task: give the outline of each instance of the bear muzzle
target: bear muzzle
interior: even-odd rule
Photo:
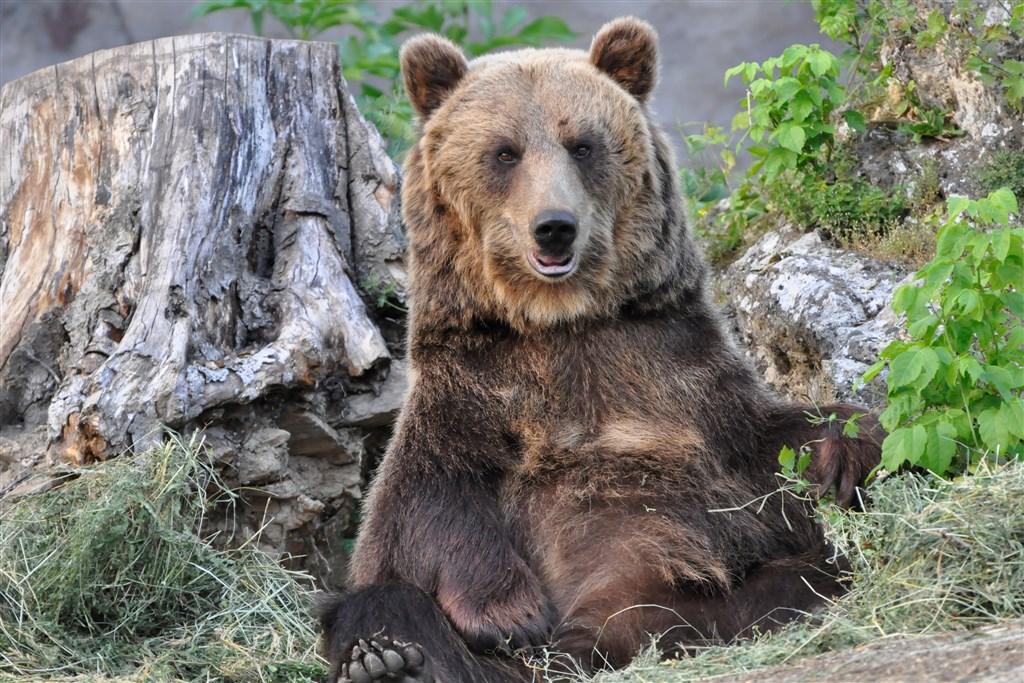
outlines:
[[[537,249],[529,251],[528,260],[535,271],[548,278],[558,278],[567,276],[576,269],[578,262],[577,254],[573,247],[578,231],[578,224],[575,216],[566,210],[548,209],[539,213],[531,223],[531,230]]]

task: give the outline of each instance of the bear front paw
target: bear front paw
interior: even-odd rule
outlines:
[[[543,646],[549,642],[555,620],[555,611],[547,599],[538,594],[531,596],[513,594],[502,599],[482,602],[474,602],[464,595],[443,605],[450,620],[472,650],[481,653],[500,652],[507,653],[522,649]]]

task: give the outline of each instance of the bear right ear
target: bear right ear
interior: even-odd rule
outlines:
[[[443,37],[431,34],[423,34],[406,41],[401,50],[400,59],[405,88],[412,104],[424,122],[439,107],[468,71],[468,64],[462,52],[451,42]]]
[[[658,62],[656,33],[650,23],[631,17],[623,17],[605,24],[594,37],[590,50],[590,60],[593,65],[609,76],[641,102],[645,102],[654,88],[657,78]]]

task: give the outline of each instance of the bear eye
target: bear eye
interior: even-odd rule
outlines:
[[[512,149],[504,148],[498,151],[497,158],[499,162],[510,165],[516,163],[519,157]]]
[[[591,146],[581,142],[573,147],[571,153],[574,158],[579,160],[589,157],[591,153]]]

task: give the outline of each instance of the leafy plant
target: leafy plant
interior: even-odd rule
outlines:
[[[949,113],[939,108],[932,108],[915,105],[913,109],[913,118],[900,124],[899,129],[912,137],[915,143],[919,143],[926,138],[931,138],[943,140],[953,137],[958,137],[964,134],[956,125],[949,122]]]
[[[1024,291],[1024,229],[1010,226],[1010,217],[1020,209],[1011,190],[1002,188],[977,201],[955,196],[949,199],[946,219],[938,234],[935,258],[916,274],[916,282],[898,288],[892,307],[907,316],[909,341],[892,341],[863,378],[867,382],[887,367],[888,406],[879,418],[889,434],[883,444],[882,466],[893,472],[905,464],[923,466],[939,475],[976,466],[982,458],[1001,460],[1024,457]]]
[[[444,35],[458,45],[472,58],[503,47],[516,46],[535,46],[572,40],[575,36],[562,19],[546,15],[528,22],[528,12],[523,6],[511,6],[497,19],[494,14],[491,0],[413,0],[403,5],[392,5],[389,17],[380,18],[371,4],[362,0],[208,0],[197,7],[196,16],[232,9],[248,11],[256,34],[262,35],[267,17],[272,17],[292,35],[305,40],[315,38],[328,29],[344,26],[351,27],[356,32],[339,42],[343,74],[348,81],[360,84],[357,102],[361,110],[389,142],[389,153],[400,156],[414,140],[413,112],[401,88],[399,53],[402,41],[417,31],[430,31]]]
[[[768,59],[762,63],[744,62],[726,71],[725,84],[734,76],[741,75],[748,87],[746,107],[735,116],[732,124],[734,130],[745,130],[754,144],[747,149],[758,160],[750,169],[749,176],[763,172],[765,180],[770,181],[786,170],[800,170],[810,167],[817,170],[827,161],[835,142],[835,127],[832,122],[832,113],[844,102],[845,90],[839,83],[839,63],[834,55],[818,46],[797,44],[789,46],[780,56]],[[863,130],[864,118],[856,112],[848,111],[844,114],[851,127]]]
[[[405,314],[409,311],[404,303],[397,283],[392,280],[385,281],[377,275],[371,275],[361,283],[364,293],[371,299],[378,310],[385,312],[389,311]]]

